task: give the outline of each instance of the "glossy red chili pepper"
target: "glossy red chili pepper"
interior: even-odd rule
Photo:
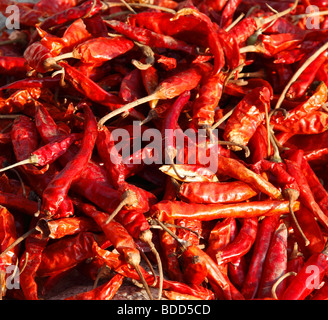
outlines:
[[[289,99],[296,99],[302,97],[306,92],[306,91],[310,85],[313,81],[317,72],[322,66],[323,64],[326,60],[326,55],[327,54],[323,53],[316,59],[303,71],[301,75],[290,87],[286,95]],[[309,58],[306,56],[300,61],[300,65],[302,65],[305,60]]]
[[[23,270],[20,276],[20,285],[24,295],[25,299],[30,300],[38,300],[38,286],[35,278],[43,258],[43,252],[48,242],[48,238],[43,238],[40,233],[36,233],[29,236],[25,241],[25,250],[20,260],[19,265],[19,269]],[[25,266],[25,268],[22,267]]]
[[[258,221],[258,218],[247,218],[243,220],[243,224],[235,239],[233,240],[226,246],[217,252],[216,253],[216,260],[218,265],[227,263],[239,258],[247,253],[251,248],[256,238]]]
[[[52,276],[64,271],[69,270],[73,268],[81,262],[93,256],[92,244],[96,241],[95,238],[96,237],[93,233],[89,232],[82,232],[70,237],[65,237],[53,243],[46,246],[43,252],[40,264],[37,270],[37,276],[41,277]]]
[[[29,88],[31,89],[18,90],[12,94],[6,99],[0,99],[0,114],[11,114],[23,112],[28,115],[32,115],[34,112],[34,104],[35,106],[34,100],[40,99],[41,93],[41,88]]]
[[[91,38],[91,34],[87,30],[83,20],[82,19],[78,19],[71,24],[71,25],[67,27],[62,37],[58,37],[48,33],[40,28],[37,29],[42,39],[40,41],[43,45],[49,49],[53,54],[57,56],[58,54],[68,52],[81,43]]]
[[[199,182],[183,183],[180,188],[178,196],[183,200],[193,203],[213,204],[216,203],[228,203],[241,202],[250,199],[258,194],[254,189],[247,184],[243,182],[239,181],[227,182],[207,182]]]
[[[0,237],[0,248],[2,252],[14,242],[17,238],[17,233],[15,223],[15,218],[6,208],[1,206],[0,209],[0,224],[1,228]],[[20,247],[16,246],[4,254],[0,256],[0,271],[3,282],[0,283],[0,296],[3,297],[6,295],[7,286],[6,285],[6,281],[9,275],[6,271],[7,267],[15,265],[18,258],[19,248]]]
[[[318,220],[323,227],[327,229],[328,223],[328,218],[320,208],[315,200],[312,192],[300,167],[294,162],[285,158],[286,168],[290,175],[294,177],[299,187],[300,193],[300,200],[312,213]]]
[[[67,194],[72,182],[78,178],[87,166],[91,156],[96,139],[98,131],[97,132],[96,120],[89,106],[84,102],[83,107],[86,119],[85,122],[85,130],[80,150],[75,158],[66,164],[64,168],[49,184],[43,192],[41,212],[51,216],[55,214]]]
[[[97,38],[94,38],[87,40],[80,44],[75,47],[72,52],[73,57],[81,60],[81,62],[96,65],[100,65],[107,61],[111,60],[116,57],[125,53],[132,49],[134,46],[133,42],[123,37],[116,37],[112,38],[106,37],[101,37]]]
[[[277,224],[277,226],[273,234],[266,256],[260,284],[258,292],[257,297],[262,299],[265,298],[272,297],[272,287],[279,278],[286,273],[287,269],[287,241],[288,233],[287,228],[283,221]],[[284,291],[285,285],[283,281],[276,289],[275,293],[279,299]]]
[[[224,29],[230,25],[232,23],[234,14],[237,9],[237,8],[242,1],[240,0],[228,0],[223,9],[220,22],[220,27]]]
[[[57,239],[62,238],[69,235],[74,235],[81,232],[98,232],[101,230],[93,220],[86,217],[82,216],[80,217],[74,217],[62,218],[54,220],[47,221],[46,224],[47,232],[49,232],[48,238],[52,239]]]
[[[40,42],[35,42],[28,46],[28,47],[24,52],[24,59],[25,57],[27,63],[31,69],[35,70],[40,73],[45,73],[49,71],[53,70],[53,65],[48,65],[48,61],[53,58],[51,51]]]
[[[152,214],[160,220],[165,221],[173,219],[198,219],[204,221],[230,217],[239,218],[249,218],[264,215],[271,215],[287,213],[289,212],[289,201],[275,201],[271,200],[263,201],[257,201],[234,204],[191,204],[178,201],[167,201],[163,200],[152,206]],[[299,203],[296,201],[293,206],[293,210],[297,211],[299,207]]]
[[[303,103],[288,112],[286,119],[282,115],[272,116],[271,118],[271,122],[276,130],[278,130],[290,133],[308,134],[312,132],[315,133],[319,133],[319,129],[323,130],[320,126],[321,121],[313,123],[312,126],[310,120],[316,118],[317,116],[319,121],[321,113],[318,111],[321,107],[327,100],[327,88],[324,83],[320,83],[313,94]],[[322,121],[326,120],[322,115]]]
[[[281,199],[281,192],[275,187],[261,176],[252,171],[247,168],[242,163],[235,159],[222,156],[219,156],[218,161],[218,169],[217,174],[219,173],[244,182],[247,183],[256,190],[260,191],[275,199]]]
[[[304,264],[302,268],[298,273],[292,280],[292,281],[286,289],[283,294],[281,298],[283,300],[304,300],[314,289],[318,288],[327,270],[328,265],[327,244],[324,249],[320,253],[316,253],[311,256]]]

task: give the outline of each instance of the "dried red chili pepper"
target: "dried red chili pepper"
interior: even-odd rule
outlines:
[[[85,124],[85,130],[80,150],[75,158],[68,163],[65,167],[49,184],[43,192],[41,211],[49,216],[53,216],[64,199],[73,181],[76,180],[87,166],[91,156],[96,139],[98,131],[97,132],[96,120],[89,106],[84,102],[83,107],[86,119]]]
[[[282,300],[304,300],[312,291],[318,287],[322,280],[327,270],[327,261],[328,257],[327,252],[327,245],[325,245],[325,248],[319,253],[314,254],[305,262],[303,267],[293,279],[289,285],[286,289],[281,297]],[[311,276],[309,280],[310,274]]]
[[[257,217],[252,218],[247,218],[243,219],[243,224],[235,239],[226,246],[217,252],[216,253],[216,260],[218,265],[227,263],[239,258],[247,253],[251,248],[256,238],[258,221]]]
[[[43,258],[43,252],[48,242],[48,238],[43,238],[43,236],[38,232],[29,236],[25,241],[25,250],[20,260],[19,265],[19,269],[23,270],[20,275],[20,285],[24,295],[25,299],[30,300],[38,300],[38,286],[35,278],[38,270]]]
[[[250,199],[258,194],[254,189],[247,184],[243,182],[239,181],[234,181],[232,182],[199,182],[183,183],[180,188],[178,195],[182,200],[194,203],[212,204],[217,203],[228,203],[241,202]]]
[[[211,127],[214,123],[215,108],[217,107],[221,97],[223,88],[223,84],[225,77],[222,73],[217,74],[219,75],[208,76],[202,81],[200,89],[198,98],[194,101],[193,106],[193,119],[197,127]]]
[[[15,218],[6,208],[1,206],[0,209],[0,224],[1,228],[0,233],[0,248],[2,252],[14,242],[17,238],[17,233],[15,223]],[[18,258],[19,248],[16,246],[10,250],[5,254],[0,256],[0,272],[1,276],[0,291],[0,297],[5,297],[7,288],[6,287],[6,281],[9,275],[6,269],[9,266],[14,266]]]
[[[61,238],[57,242],[47,245],[43,251],[40,264],[37,270],[37,276],[41,277],[52,276],[64,271],[69,270],[73,268],[79,263],[93,256],[92,245],[96,237],[93,233],[89,232],[81,232],[74,236]]]
[[[288,234],[287,227],[282,220],[277,226],[272,236],[271,242],[266,255],[264,266],[262,274],[261,281],[257,295],[258,298],[262,298],[272,297],[272,287],[279,278],[286,273],[287,267],[287,240]],[[279,299],[284,291],[284,282],[282,282],[276,290],[276,294]]]
[[[224,131],[224,139],[228,141],[234,142],[243,145],[247,145],[250,139],[264,119],[266,110],[268,112],[270,108],[270,99],[271,97],[269,88],[264,87],[261,87],[254,89],[242,99],[240,103],[236,106],[232,114],[227,121]],[[228,147],[234,150],[240,150],[240,147],[230,146]]]
[[[32,152],[29,158],[24,160],[21,160],[17,163],[7,167],[0,169],[0,172],[22,165],[32,164],[33,165],[42,167],[51,164],[63,154],[64,154],[71,145],[79,139],[81,138],[81,134],[71,134],[66,137],[60,137],[56,140],[39,148]],[[42,170],[42,174],[46,171]]]
[[[63,218],[52,220],[46,222],[47,233],[49,233],[48,237],[51,239],[57,239],[62,238],[68,235],[73,235],[82,232],[96,232],[100,231],[100,229],[93,220],[86,217],[80,216],[82,217],[73,217]]]
[[[100,37],[98,38],[94,38],[87,40],[80,44],[74,47],[72,53],[72,57],[79,59],[84,63],[92,64],[95,66],[101,65],[101,64],[127,52],[134,47],[134,43],[131,41],[123,37],[116,37],[112,38],[106,37]]]
[[[186,43],[180,40],[177,40],[172,37],[159,34],[144,28],[137,27],[133,27],[125,23],[115,20],[111,20],[109,21],[105,21],[106,25],[123,35],[132,40],[137,41],[145,45],[152,47],[161,48],[165,48],[173,50],[177,50],[182,51],[188,54],[196,55],[196,50],[194,46],[186,44]]]
[[[152,206],[152,215],[163,221],[174,219],[197,219],[205,221],[229,217],[242,218],[246,218],[255,217],[263,215],[271,215],[287,213],[289,212],[289,201],[275,201],[271,200],[263,201],[257,201],[234,204],[210,204],[206,205],[202,204],[191,204],[178,201],[167,201],[163,200]],[[299,207],[299,203],[296,201],[293,206],[293,210],[297,211]]]
[[[134,101],[118,109],[113,111],[99,120],[98,125],[100,127],[104,125],[106,121],[107,121],[113,117],[122,113],[128,111],[138,105],[157,99],[172,99],[178,96],[187,90],[191,90],[195,88],[199,83],[207,67],[199,64],[195,64],[190,67],[167,78],[160,82],[154,93],[145,97]]]

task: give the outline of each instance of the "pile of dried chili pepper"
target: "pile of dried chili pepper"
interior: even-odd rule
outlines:
[[[111,1],[89,0],[57,0],[32,3],[0,0],[0,11],[9,17],[6,8],[10,5],[18,6],[20,14],[20,30],[2,29],[0,40],[0,299],[29,300],[43,299],[60,281],[64,282],[75,272],[94,282],[94,289],[65,298],[69,300],[112,300],[124,283],[135,285],[135,290],[144,289],[148,299],[217,300],[328,300],[328,120],[328,1],[194,0]]]

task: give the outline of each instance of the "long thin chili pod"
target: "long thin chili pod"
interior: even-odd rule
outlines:
[[[273,234],[268,250],[265,261],[258,293],[257,292],[257,297],[262,298],[267,298],[272,296],[272,287],[277,280],[286,273],[287,269],[287,241],[288,233],[287,228],[283,221],[281,221],[276,228]],[[280,298],[284,288],[285,283],[281,283],[276,290],[276,295]]]
[[[64,199],[67,194],[72,182],[78,178],[88,164],[92,154],[98,132],[97,127],[96,120],[89,106],[85,102],[83,106],[86,118],[85,131],[81,147],[76,157],[67,164],[64,168],[50,183],[44,191],[42,199],[42,206],[41,211],[49,216],[53,216]]]
[[[249,265],[245,281],[241,290],[241,293],[244,295],[245,299],[253,299],[256,297],[258,289],[260,284],[262,272],[263,272],[264,264],[267,253],[273,233],[279,220],[279,215],[275,215],[271,216],[266,216],[263,220],[259,222],[257,237],[254,244],[254,249]]]
[[[239,218],[246,218],[262,216],[263,215],[268,216],[278,214],[284,214],[289,212],[289,201],[276,201],[272,200],[262,201],[257,201],[233,204],[191,204],[178,201],[167,201],[163,200],[152,206],[151,211],[152,211],[152,215],[163,221],[174,219],[198,219],[204,221],[230,217]],[[299,202],[296,201],[293,205],[294,211],[297,211],[299,207]]]
[[[69,147],[82,136],[79,134],[69,134],[71,135],[59,137],[57,140],[43,146],[32,152],[30,157],[24,160],[21,160],[17,163],[0,169],[0,173],[1,172],[14,168],[18,166],[30,164],[37,166],[43,166],[48,165],[52,163],[63,154],[64,154]]]
[[[275,199],[281,199],[282,197],[281,191],[274,186],[269,182],[259,175],[245,167],[242,163],[235,159],[222,156],[218,155],[218,173],[224,174],[241,181],[247,183],[254,188]]]

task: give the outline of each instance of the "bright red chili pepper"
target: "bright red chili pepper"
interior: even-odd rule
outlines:
[[[283,300],[304,300],[312,291],[318,287],[322,280],[327,270],[328,265],[327,244],[324,249],[320,253],[316,253],[311,256],[304,264],[302,268],[292,280],[292,281],[286,289],[283,294],[281,298]]]

